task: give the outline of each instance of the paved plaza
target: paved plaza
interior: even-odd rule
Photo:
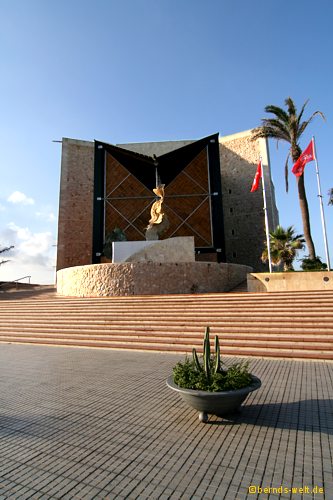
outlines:
[[[0,344],[0,499],[164,499],[223,500],[296,498],[333,500],[332,454],[333,450],[333,362],[251,359],[251,371],[262,379],[262,388],[249,396],[241,413],[232,420],[224,420],[211,416],[208,424],[199,423],[196,412],[185,405],[177,394],[167,388],[165,381],[181,355],[75,348]]]

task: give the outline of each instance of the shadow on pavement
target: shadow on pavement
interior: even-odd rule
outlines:
[[[326,399],[322,400],[312,399],[295,402],[285,403],[251,404],[242,406],[238,412],[225,418],[221,419],[210,416],[208,423],[212,425],[221,425],[248,424],[287,429],[317,432],[321,432],[332,435],[333,433],[333,400]],[[219,420],[210,420],[214,418]]]

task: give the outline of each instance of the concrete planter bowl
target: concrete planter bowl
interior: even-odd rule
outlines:
[[[219,392],[211,392],[188,389],[184,389],[175,384],[172,376],[169,377],[166,382],[169,388],[179,393],[182,399],[191,407],[199,411],[199,420],[202,422],[208,422],[208,414],[212,414],[221,417],[235,413],[240,407],[245,400],[249,393],[253,392],[261,387],[261,383],[260,379],[251,374],[252,379],[252,383],[248,386],[241,389]]]

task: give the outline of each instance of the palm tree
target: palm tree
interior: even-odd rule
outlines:
[[[328,205],[333,205],[333,188],[330,188],[328,193],[329,197],[329,200]]]
[[[286,230],[280,226],[277,226],[275,230],[270,232],[270,250],[272,263],[277,266],[283,263],[284,272],[293,270],[293,262],[296,257],[297,251],[303,249],[305,240],[303,239],[303,235],[295,233],[293,226],[289,226]],[[263,262],[267,262],[268,258],[267,244],[266,247],[262,253],[261,259]]]
[[[274,118],[266,118],[262,119],[262,126],[254,129],[252,139],[265,138],[271,138],[288,142],[290,147],[285,166],[285,173],[286,191],[288,191],[288,159],[290,155],[294,164],[302,153],[299,143],[300,138],[307,127],[316,115],[320,115],[324,120],[325,118],[321,111],[316,111],[311,115],[309,119],[301,121],[308,99],[303,105],[299,115],[297,111],[294,101],[289,97],[285,101],[287,111],[279,107],[272,105],[265,106],[265,112],[274,114]],[[314,244],[311,236],[309,210],[306,195],[304,180],[304,172],[301,176],[296,177],[299,201],[303,225],[304,236],[308,250],[310,259],[315,259],[316,257]]]
[[[10,246],[8,247],[7,247],[0,249],[0,254],[7,252],[14,248],[14,246]],[[2,265],[8,262],[9,262],[8,258],[7,260],[2,260],[0,261],[0,265]]]

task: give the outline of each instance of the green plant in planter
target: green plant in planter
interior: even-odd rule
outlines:
[[[175,384],[182,388],[214,392],[240,389],[251,384],[252,379],[248,369],[248,362],[242,363],[235,363],[229,367],[223,368],[220,356],[220,349],[218,336],[215,336],[214,346],[215,354],[211,354],[210,343],[210,330],[207,326],[204,337],[202,362],[201,363],[194,347],[192,351],[192,359],[186,358],[184,362],[178,362],[173,371],[173,377]]]
[[[301,267],[303,271],[324,271],[327,269],[327,265],[321,261],[321,258],[317,256],[316,257],[315,259],[310,259],[308,255],[302,259],[301,260]]]
[[[112,259],[112,243],[115,242],[127,241],[126,235],[125,234],[123,230],[117,227],[115,227],[112,232],[108,233],[105,238],[105,242],[103,250],[104,255],[109,259]]]

